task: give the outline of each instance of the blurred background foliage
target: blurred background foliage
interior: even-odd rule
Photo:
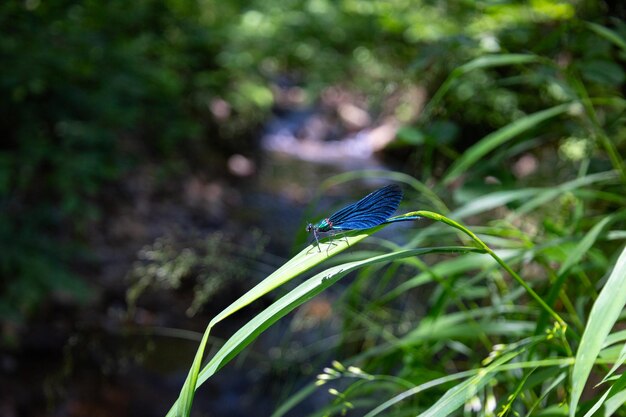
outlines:
[[[0,58],[4,65],[0,85],[0,127],[4,139],[0,144],[0,272],[2,276],[0,320],[20,322],[42,304],[50,294],[60,293],[88,302],[90,290],[83,263],[91,258],[90,236],[107,212],[120,201],[120,186],[143,166],[150,166],[162,187],[199,170],[210,176],[222,176],[229,156],[235,153],[258,159],[260,132],[273,111],[285,109],[279,91],[296,88],[298,106],[317,106],[331,87],[349,91],[374,118],[374,125],[393,119],[399,128],[397,137],[385,147],[401,171],[433,184],[474,142],[533,113],[576,101],[560,115],[503,143],[494,155],[464,169],[462,187],[452,183],[445,203],[461,206],[490,191],[565,182],[581,172],[619,169],[626,138],[623,97],[625,78],[626,40],[625,7],[618,2],[541,0],[515,1],[344,0],[230,1],[205,0],[67,1],[23,0],[0,3]],[[583,221],[582,210],[571,212],[567,207],[581,207],[581,201],[567,194],[549,209],[555,213],[543,222],[548,232],[565,235]],[[149,287],[157,276],[145,269],[177,260],[180,247],[165,257],[146,247],[155,257],[134,266]],[[522,164],[512,170],[511,160],[529,150],[539,162],[531,175],[526,175]],[[185,275],[209,256],[200,250],[183,267]],[[599,213],[621,202],[593,201]],[[540,144],[559,150],[555,155],[542,155]],[[144,290],[136,284],[130,298]],[[203,249],[218,258],[213,247]]]
[[[7,65],[0,83],[3,140],[0,156],[0,188],[1,198],[0,239],[3,243],[2,273],[6,278],[0,310],[4,316],[34,307],[43,294],[72,283],[66,263],[76,257],[77,247],[89,226],[100,214],[105,190],[139,164],[155,163],[164,176],[201,166],[217,173],[231,152],[251,153],[254,148],[253,133],[267,117],[273,103],[272,89],[286,78],[304,89],[306,100],[312,103],[327,86],[342,85],[367,97],[367,106],[379,114],[390,113],[410,126],[399,136],[411,145],[448,146],[460,151],[480,137],[528,113],[573,99],[576,95],[566,77],[580,77],[593,96],[602,96],[609,106],[611,97],[620,94],[624,81],[624,47],[580,18],[595,18],[623,35],[626,30],[623,21],[611,18],[607,3],[597,2],[534,1],[530,2],[331,1],[243,2],[193,1],[81,2],[28,0],[0,5],[0,21],[4,29],[0,53]],[[499,67],[474,70],[459,80],[431,112],[421,114],[402,93],[417,85],[432,96],[453,69],[475,58],[503,52],[532,53],[544,58],[539,64],[520,68]],[[564,154],[592,149],[581,124],[552,124],[549,135],[567,138]],[[615,139],[625,136],[618,112],[605,114],[607,133]],[[411,163],[431,169],[431,162],[415,156]],[[389,108],[383,100],[396,94],[401,97]]]

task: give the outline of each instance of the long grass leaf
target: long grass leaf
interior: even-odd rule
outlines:
[[[320,240],[320,247],[310,245],[230,305],[210,321],[203,335],[199,348],[196,353],[191,367],[182,388],[177,402],[176,411],[177,416],[186,417],[190,415],[199,372],[210,332],[215,325],[229,316],[281,285],[325,260],[329,257],[343,251],[348,247],[356,243],[380,229],[380,226],[368,230],[348,232],[340,242],[330,243],[326,240]]]
[[[422,272],[391,289],[378,300],[379,304],[384,304],[414,288],[425,284],[431,282],[434,276],[452,276],[461,272],[490,267],[496,264],[495,260],[476,254],[467,254],[467,255],[448,260],[444,260],[431,267],[428,271]]]
[[[464,75],[474,70],[511,65],[516,65],[540,62],[542,57],[529,54],[493,54],[479,57],[460,66],[453,70],[448,77],[442,84],[429,102],[424,111],[422,117],[427,118],[429,117],[433,109],[437,107],[442,99],[458,79]]]
[[[605,401],[604,417],[610,417],[615,415],[619,408],[623,406],[626,401],[626,390],[621,390],[615,394]]]
[[[318,386],[314,383],[310,383],[304,387],[294,394],[285,399],[285,401],[281,403],[279,407],[274,411],[270,417],[283,417],[287,413],[294,407],[318,389]]]
[[[511,217],[518,217],[529,212],[542,205],[554,201],[554,199],[566,192],[594,184],[611,181],[618,178],[618,172],[613,170],[588,175],[557,185],[559,186],[541,189],[536,195],[515,211]]]
[[[501,207],[512,202],[520,200],[526,200],[536,195],[543,190],[539,188],[524,188],[526,189],[499,191],[480,196],[452,212],[449,216],[455,218],[461,219]]]
[[[398,259],[430,253],[444,253],[481,251],[480,249],[464,247],[445,247],[441,248],[430,248],[400,251],[358,261],[351,262],[330,268],[307,280],[278,300],[251,320],[233,335],[211,359],[198,375],[196,388],[206,381],[233,358],[260,334],[278,320],[300,305],[312,298],[354,270],[372,264],[392,261]],[[174,416],[179,407],[180,402],[184,397],[178,400],[167,415]]]
[[[614,380],[610,388],[602,395],[585,415],[584,417],[598,416],[601,415],[607,417],[613,416],[617,409],[623,405],[626,400],[626,381],[626,374],[622,374],[617,380]],[[599,414],[593,414],[599,410],[602,405],[604,405],[603,413]]]
[[[592,417],[604,403],[606,400],[611,390],[607,390],[587,412],[583,417]]]
[[[626,303],[626,249],[624,247],[608,279],[591,310],[588,321],[576,354],[576,358],[572,373],[572,381],[569,417],[575,417],[578,404],[591,370],[607,336],[617,320]]]
[[[616,45],[626,52],[626,40],[623,38],[616,32],[610,29],[595,23],[590,22],[586,22],[586,26],[594,32],[608,40]]]
[[[444,185],[448,185],[456,179],[470,167],[476,163],[494,149],[521,134],[534,128],[543,122],[564,113],[570,109],[572,103],[566,103],[543,110],[521,118],[486,136],[477,143],[464,152],[462,156],[454,162],[442,181]]]
[[[520,276],[474,233],[466,227],[455,221],[439,214],[424,210],[412,212],[396,217],[413,217],[418,216],[431,219],[448,225],[462,232],[468,236],[481,248],[494,259],[501,267],[507,271],[528,294],[562,326],[566,328],[566,324],[559,314],[554,311]]]
[[[448,375],[428,381],[410,389],[386,401],[367,413],[364,417],[374,417],[379,415],[386,410],[396,404],[407,399],[408,398],[426,390],[455,380],[464,378],[475,375],[478,371],[474,370],[470,371],[465,371],[450,375]]]
[[[459,67],[458,66],[458,71],[463,74],[479,69],[502,66],[526,64],[541,61],[540,57],[536,55],[526,54],[496,54],[492,55],[487,55],[479,57]]]
[[[494,363],[487,367],[482,369],[474,376],[448,390],[434,405],[424,412],[418,415],[418,417],[442,417],[450,415],[462,406],[488,383],[489,383],[498,371],[499,366],[509,361],[518,356],[520,352],[510,352],[497,359]]]
[[[567,278],[571,267],[578,263],[595,243],[606,226],[611,222],[615,220],[616,216],[608,216],[594,226],[579,242],[569,254],[559,269],[556,280],[550,287],[550,291],[546,297],[546,301],[549,305],[553,305]],[[537,335],[546,327],[548,316],[544,310],[537,321],[536,332]]]
[[[624,362],[626,362],[626,344],[624,344],[621,350],[618,358],[615,362],[612,367],[602,380],[598,385],[604,383],[621,367]]]

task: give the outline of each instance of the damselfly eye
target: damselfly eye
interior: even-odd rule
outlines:
[[[308,232],[310,232],[311,231],[313,227],[311,223],[309,223],[308,225],[307,223],[306,230]]]

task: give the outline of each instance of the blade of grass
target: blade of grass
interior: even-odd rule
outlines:
[[[570,269],[582,259],[589,250],[595,243],[607,225],[616,219],[616,215],[606,217],[592,228],[579,242],[576,246],[570,253],[559,269],[556,280],[550,287],[550,291],[546,297],[546,303],[552,307],[569,274]],[[537,323],[535,334],[541,333],[547,324],[547,315],[545,311],[542,311]],[[618,217],[624,217],[623,214]]]
[[[570,191],[583,187],[599,183],[610,182],[619,178],[618,171],[606,171],[584,176],[558,185],[558,186],[540,189],[534,197],[528,201],[509,216],[508,221],[513,221],[513,219],[530,212],[540,206],[547,203],[554,201],[558,196]]]
[[[421,384],[398,395],[385,402],[374,409],[367,413],[364,417],[374,417],[379,415],[392,406],[408,398],[421,392],[436,386],[448,383],[455,380],[464,378],[475,375],[478,372],[473,370],[471,371],[465,371],[435,379]]]
[[[441,222],[459,230],[470,237],[478,246],[495,259],[498,264],[507,271],[542,308],[547,311],[549,315],[553,317],[563,328],[567,328],[566,323],[537,293],[490,248],[471,231],[459,223],[440,214],[421,210],[422,211],[411,212],[394,218],[411,217],[418,216]]]
[[[598,24],[590,22],[586,22],[585,24],[589,29],[613,43],[617,46],[621,48],[626,53],[626,40],[620,36],[617,32]]]
[[[469,168],[487,155],[491,151],[517,136],[534,128],[544,121],[553,118],[566,112],[571,108],[572,103],[565,103],[548,109],[537,112],[521,118],[486,136],[474,145],[465,151],[461,157],[454,162],[441,182],[445,185],[448,185],[455,180]]]
[[[294,407],[318,389],[317,385],[314,383],[310,383],[301,389],[293,395],[291,395],[284,401],[280,405],[272,414],[270,417],[282,417]]]
[[[186,417],[190,415],[198,376],[211,329],[218,323],[274,289],[334,255],[344,250],[380,229],[382,227],[378,227],[362,231],[346,233],[346,239],[334,244],[327,243],[323,249],[310,245],[230,305],[210,321],[203,335],[199,348],[196,353],[191,367],[181,390],[177,407],[177,415]],[[325,242],[323,239],[320,245]]]
[[[608,155],[614,169],[619,172],[622,182],[626,185],[626,165],[614,142],[606,133],[602,127],[594,106],[591,99],[588,94],[587,89],[580,77],[572,71],[567,74],[569,83],[572,85],[579,97],[591,126],[589,129],[591,136],[598,141]]]
[[[429,253],[444,253],[480,251],[482,249],[463,247],[441,247],[400,251],[339,265],[328,269],[307,280],[281,298],[252,319],[232,336],[212,358],[197,376],[196,383],[194,390],[208,379],[233,358],[260,334],[278,320],[300,305],[317,295],[352,271],[361,267],[380,262],[387,262],[412,256],[417,256]],[[189,398],[181,395],[168,413],[168,417],[179,415],[182,401]]]
[[[626,247],[621,253],[608,279],[591,310],[588,321],[576,354],[576,358],[572,373],[572,383],[569,416],[575,416],[579,401],[592,368],[605,340],[618,318],[626,303]]]
[[[503,206],[512,202],[520,200],[526,200],[534,196],[543,190],[539,188],[528,188],[524,189],[499,191],[480,196],[451,213],[450,216],[460,219],[464,218]]]
[[[540,56],[528,54],[492,54],[494,55],[481,56],[458,67],[453,70],[448,77],[442,84],[427,105],[422,114],[422,118],[427,119],[442,99],[449,90],[459,78],[468,73],[475,70],[510,65],[517,65],[542,62]]]
[[[510,352],[497,359],[490,365],[482,369],[474,376],[448,390],[437,402],[424,412],[418,415],[418,417],[440,417],[452,414],[462,406],[491,380],[499,370],[499,366],[513,359],[521,353],[519,352]]]
[[[618,409],[623,406],[626,401],[626,390],[622,390],[611,395],[609,397],[605,402],[605,411],[604,416],[614,416]],[[621,379],[625,375],[622,375]]]
[[[502,321],[491,321],[487,320],[480,324],[480,329],[478,332],[475,328],[468,326],[468,320],[473,319],[468,313],[463,322],[456,324],[448,324],[448,316],[444,316],[441,320],[430,321],[421,325],[401,340],[398,344],[399,347],[418,346],[427,341],[444,340],[453,340],[478,338],[481,333],[486,335],[509,336],[519,337],[531,335],[535,326],[533,321],[510,320]],[[492,313],[491,318],[495,317],[495,312]]]
[[[623,404],[626,399],[626,390],[623,389],[626,387],[626,374],[622,374],[612,385],[596,402],[584,416],[585,417],[592,417],[595,413],[603,405],[605,405],[604,413],[601,415],[608,416],[613,416],[616,411]]]
[[[612,367],[609,371],[604,377],[601,382],[596,385],[597,386],[606,382],[608,381],[617,370],[617,369],[621,367],[624,362],[626,362],[626,344],[624,344],[621,350],[618,358],[615,362]]]
[[[475,254],[471,254],[456,258],[442,261],[433,266],[428,270],[420,273],[413,277],[401,283],[396,287],[390,290],[377,301],[381,304],[385,304],[409,290],[427,283],[431,282],[433,275],[438,276],[448,276],[456,274],[462,271],[466,271],[488,267],[495,263],[495,261],[487,261],[481,256]]]
[[[561,373],[550,383],[550,385],[542,389],[541,394],[536,400],[532,406],[528,409],[527,416],[531,416],[536,408],[540,407],[546,397],[552,392],[556,389],[561,386],[561,382],[567,377],[567,372],[564,372],[560,369],[556,369],[556,371]],[[547,379],[542,380],[546,381]]]

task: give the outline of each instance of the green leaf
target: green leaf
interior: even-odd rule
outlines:
[[[606,171],[588,175],[551,187],[539,189],[540,190],[537,195],[530,199],[515,211],[512,215],[512,217],[517,217],[530,212],[540,206],[555,200],[560,195],[573,190],[594,184],[611,181],[619,177],[617,171]]]
[[[619,87],[623,83],[626,76],[621,66],[612,61],[596,59],[595,60],[583,61],[579,63],[580,70],[583,78],[589,81],[604,85],[615,87]]]
[[[265,330],[281,318],[297,307],[309,300],[335,283],[349,273],[359,268],[376,263],[387,262],[408,257],[417,256],[429,253],[446,253],[479,251],[479,249],[464,247],[441,247],[400,251],[375,257],[343,264],[328,269],[307,280],[278,300],[252,319],[232,336],[226,342],[207,364],[199,374],[197,380],[196,388],[206,381],[233,358]],[[177,412],[181,402],[187,398],[182,392],[179,398],[168,414],[168,416],[181,415]]]
[[[606,382],[617,370],[619,368],[626,362],[626,344],[624,344],[621,350],[617,359],[610,370],[609,371],[598,385]]]
[[[574,417],[582,393],[592,368],[604,342],[626,304],[626,248],[624,248],[617,261],[613,270],[592,308],[577,352],[572,374],[571,398],[569,416]]]
[[[622,390],[610,396],[611,397],[605,401],[605,411],[604,415],[608,417],[615,415],[619,408],[623,406],[626,401],[626,390]],[[625,377],[623,374],[621,378]],[[613,389],[611,389],[612,394]]]
[[[541,61],[541,57],[529,54],[494,54],[492,55],[482,56],[468,62],[452,71],[448,77],[437,91],[426,107],[423,117],[427,117],[433,109],[438,105],[441,100],[459,78],[468,73],[477,69],[480,69],[510,65],[516,65],[532,63],[537,63]]]
[[[592,417],[597,410],[603,405],[605,406],[601,415],[609,417],[614,415],[618,408],[622,406],[626,400],[626,390],[623,389],[626,387],[626,375],[622,373],[606,392],[602,395],[585,415],[584,417]]]
[[[501,66],[526,64],[540,62],[541,58],[537,55],[525,54],[498,54],[496,55],[492,55],[482,56],[471,61],[457,68],[455,71],[461,74],[465,74],[473,70]]]
[[[419,146],[423,145],[427,141],[426,136],[422,130],[414,127],[405,126],[397,130],[396,137],[396,141],[402,143],[415,146]]]
[[[618,216],[608,216],[598,223],[583,237],[569,254],[559,269],[555,282],[550,286],[550,290],[546,298],[547,305],[553,305],[565,281],[569,275],[570,269],[584,257],[597,240],[606,226],[611,222],[615,220]],[[543,311],[537,321],[536,334],[539,334],[546,326],[548,317],[545,311]],[[623,217],[623,214],[618,217]]]
[[[371,229],[346,233],[338,242],[330,242],[326,239],[320,241],[320,247],[310,245],[257,285],[234,302],[212,319],[206,329],[190,370],[183,386],[176,406],[171,409],[170,414],[176,409],[176,415],[188,417],[190,414],[199,372],[211,329],[218,323],[274,289],[332,256],[344,250],[380,229],[382,226]]]
[[[470,167],[479,161],[494,149],[519,135],[536,127],[541,123],[549,119],[564,113],[570,109],[572,103],[566,103],[523,117],[496,131],[486,136],[477,143],[471,147],[458,159],[453,164],[443,179],[443,184],[448,185],[455,180],[461,175]]]
[[[474,199],[451,213],[450,217],[458,218],[461,219],[481,213],[497,208],[518,200],[527,200],[543,190],[539,188],[526,188],[524,189],[499,191],[484,195]]]
[[[500,366],[516,357],[521,352],[511,352],[500,357],[489,366],[480,370],[476,375],[457,385],[450,389],[432,406],[424,412],[418,415],[418,417],[441,417],[450,415],[462,406],[494,378]]]
[[[587,22],[586,26],[593,31],[616,45],[622,49],[622,50],[626,51],[626,41],[616,32],[603,26],[591,22]]]

